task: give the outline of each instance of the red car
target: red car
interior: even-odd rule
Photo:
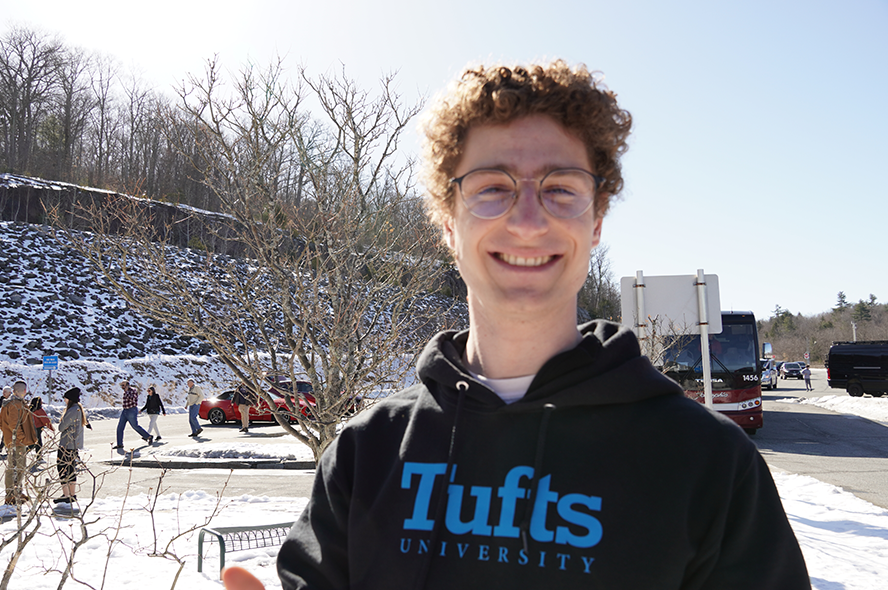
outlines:
[[[222,424],[228,421],[240,422],[240,414],[232,400],[234,396],[235,389],[221,391],[217,396],[203,400],[199,408],[199,417],[216,425]],[[287,380],[286,385],[279,383],[269,388],[268,392],[274,400],[275,404],[284,415],[289,415],[289,422],[294,423],[297,419],[290,414],[282,391],[290,384]],[[258,405],[250,407],[250,421],[275,421],[267,403],[264,399],[260,399]],[[297,391],[301,394],[298,398],[298,403],[304,415],[308,416],[308,411],[305,407],[306,404],[314,404],[314,397],[309,394],[312,390],[309,382],[297,381]]]
[[[316,402],[310,382],[302,381],[296,381],[296,392],[301,414],[310,420],[315,420],[310,409],[316,406]],[[292,384],[289,378],[281,376],[270,376],[266,378],[272,385],[269,388],[268,392],[283,399],[286,396],[292,396]],[[350,417],[354,415],[363,408],[363,395],[354,395],[349,398],[349,404],[346,411],[346,415]]]

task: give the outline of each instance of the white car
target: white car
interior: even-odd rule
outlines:
[[[777,389],[778,379],[778,373],[774,359],[760,359],[762,368],[761,385],[762,389],[774,390]]]

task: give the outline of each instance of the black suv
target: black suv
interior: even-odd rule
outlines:
[[[878,398],[888,391],[888,341],[859,341],[857,342],[834,342],[830,348],[827,363],[829,387],[846,390],[850,396],[859,397],[866,393]]]
[[[781,368],[781,377],[784,379],[790,378],[801,379],[803,378],[801,372],[804,368],[804,364],[797,362],[785,362]]]

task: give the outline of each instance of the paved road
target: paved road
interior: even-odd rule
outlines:
[[[815,392],[805,392],[803,382],[795,380],[779,380],[778,391],[764,392],[764,427],[752,438],[769,465],[794,473],[809,475],[819,480],[838,486],[876,505],[888,509],[888,424],[876,422],[855,416],[840,414],[812,406],[777,401],[792,397],[814,397],[826,395],[847,395],[844,391],[828,388],[825,372],[816,371],[812,380]]]
[[[308,497],[314,477],[314,469],[219,469],[200,468],[168,470],[164,476],[163,485],[165,492],[184,492],[190,490],[219,491],[228,482],[222,495],[230,497],[246,494],[258,496]],[[101,497],[125,495],[129,486],[129,494],[148,492],[156,489],[161,470],[154,468],[130,468],[125,466],[125,457],[110,448],[116,437],[117,420],[93,420],[93,431],[86,430],[86,444],[91,454],[88,465],[92,474],[101,475],[97,495]],[[243,442],[270,444],[292,444],[296,441],[275,424],[252,424],[248,434],[238,433],[239,424],[228,423],[217,427],[201,420],[204,430],[199,439],[200,444]],[[190,431],[186,414],[170,414],[159,417],[158,425],[163,439],[150,449],[140,449],[143,458],[150,450],[195,444],[195,440],[187,436]],[[127,448],[144,444],[133,430],[127,425],[123,442]],[[90,484],[90,478],[84,473],[77,480],[85,488]],[[147,427],[148,419],[140,416],[140,426]],[[88,489],[82,489],[83,494],[88,496]]]
[[[824,372],[814,372],[814,392],[806,394],[802,380],[779,380],[778,391],[764,392],[765,426],[753,438],[769,465],[789,472],[804,474],[841,487],[874,504],[888,509],[888,425],[852,416],[847,416],[814,407],[777,401],[789,397],[835,395],[845,395],[842,391],[828,388]],[[175,469],[167,472],[163,482],[165,492],[181,492],[192,490],[218,491],[228,482],[223,495],[230,497],[245,494],[290,497],[308,497],[315,470],[237,469]],[[157,488],[160,469],[112,467],[105,462],[123,458],[110,449],[115,436],[117,420],[94,421],[94,431],[87,431],[87,444],[93,451],[90,467],[93,473],[104,474],[98,494],[102,496],[123,496],[129,485],[130,493],[148,492]],[[203,443],[240,441],[273,444],[291,444],[295,441],[275,425],[253,425],[248,435],[239,434],[237,425],[212,426],[204,422]],[[175,446],[195,443],[188,436],[187,418],[183,413],[159,418],[164,445]],[[124,443],[134,445],[140,440],[128,426]],[[147,426],[146,419],[139,421]]]

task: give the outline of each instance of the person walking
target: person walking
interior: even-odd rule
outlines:
[[[801,371],[801,375],[803,376],[806,388],[806,391],[814,391],[811,382],[811,374],[810,365],[806,364],[804,369]]]
[[[256,404],[255,397],[246,385],[240,385],[235,391],[233,402],[237,407],[240,414],[242,427],[238,432],[248,433],[249,423],[249,414],[250,408]]]
[[[38,397],[33,397],[30,403],[30,410],[33,416],[37,440],[34,444],[28,447],[36,451],[39,460],[41,455],[43,443],[42,442],[42,430],[47,427],[51,430],[54,430],[52,422],[43,408],[42,398]]]
[[[136,390],[130,386],[129,382],[125,380],[120,383],[123,392],[123,405],[117,428],[117,433],[116,444],[112,449],[123,449],[123,435],[127,422],[149,445],[153,443],[154,438],[138,424],[137,418],[138,414],[137,404],[138,400],[138,394]]]
[[[196,437],[203,431],[198,422],[198,413],[200,404],[204,398],[201,388],[196,385],[194,379],[188,379],[187,384],[188,388],[186,400],[186,406],[189,416],[189,424],[191,428],[191,432],[190,437]]]
[[[26,460],[28,447],[37,441],[33,418],[28,405],[24,400],[27,390],[26,382],[20,380],[15,382],[12,387],[12,397],[5,402],[0,412],[0,425],[5,443],[8,448],[8,455],[5,476],[6,497],[5,504],[10,505],[22,504],[30,500],[22,491],[22,485],[26,470]]]
[[[92,429],[80,402],[81,392],[80,388],[74,387],[65,392],[63,397],[66,401],[66,409],[60,421],[59,428],[60,436],[57,454],[57,468],[62,486],[62,496],[53,501],[57,504],[70,504],[76,501],[76,466],[80,459],[78,450],[84,447],[84,427]]]
[[[157,394],[154,386],[150,386],[147,390],[148,395],[144,406],[139,412],[147,412],[149,419],[149,425],[147,431],[149,434],[153,432],[156,433],[155,441],[160,441],[162,437],[157,426],[157,419],[160,414],[166,415],[162,400]]]

